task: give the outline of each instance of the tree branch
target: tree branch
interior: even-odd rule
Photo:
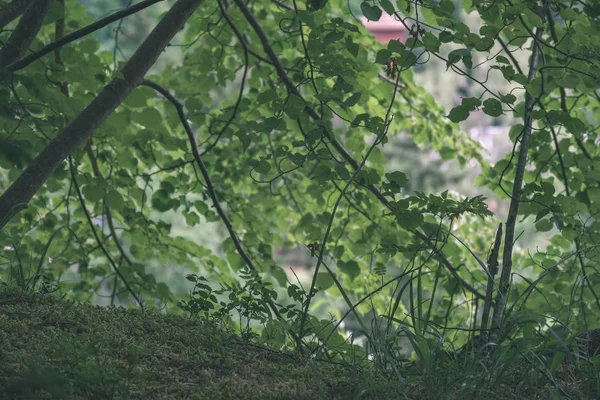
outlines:
[[[83,211],[91,231],[97,244],[107,259],[113,269],[119,278],[124,284],[127,290],[133,297],[140,308],[143,308],[143,303],[140,297],[135,292],[117,265],[104,245],[98,234],[91,217],[86,207],[85,201],[76,179],[77,172],[75,167],[72,162],[72,158],[69,154],[69,165],[74,186]]]
[[[125,9],[114,13],[83,28],[69,34],[17,61],[13,60],[11,65],[6,66],[8,70],[13,72],[23,68],[47,54],[67,44],[79,39],[104,27],[111,23],[136,13],[148,7],[164,0],[145,0],[141,2]]]
[[[220,204],[218,197],[207,169],[200,155],[194,134],[185,115],[181,102],[176,98],[166,89],[160,85],[150,80],[144,80],[142,84],[155,90],[165,97],[176,109],[180,121],[183,126],[188,138],[192,153],[197,165],[200,170],[205,182],[207,191],[218,214],[223,222],[238,253],[250,269],[257,271],[256,266],[242,246],[242,244],[235,231],[231,222]],[[271,299],[267,299],[270,307],[273,312],[279,320],[284,320],[276,305]],[[292,333],[296,342],[299,339]]]
[[[69,154],[92,137],[93,133],[141,81],[148,70],[153,65],[169,42],[182,27],[197,7],[201,4],[202,0],[178,0],[140,46],[121,71],[123,77],[113,79],[87,107],[62,131],[46,146],[16,180],[0,197],[0,230],[15,215],[24,208],[49,177]]]
[[[51,0],[36,0],[31,2],[17,26],[5,44],[0,50],[0,67],[4,67],[18,59],[25,53],[41,28],[44,19],[48,11]]]
[[[488,260],[488,272],[489,272],[483,311],[481,322],[481,331],[486,337],[486,341],[489,340],[489,332],[486,330],[489,322],[489,316],[493,300],[492,301],[494,285],[494,280],[497,273],[498,265],[498,257],[500,249],[502,237],[502,223],[500,223],[498,227],[494,243],[493,249]]]
[[[516,167],[513,188],[506,225],[501,276],[493,314],[491,327],[493,340],[497,339],[503,316],[506,305],[508,291],[510,287],[510,280],[512,268],[512,259],[514,243],[514,237],[516,220],[519,207],[523,181],[529,148],[529,143],[532,131],[532,125],[531,116],[536,99],[533,98],[529,92],[526,92],[525,98],[524,125],[518,159]],[[540,45],[537,41],[537,37],[541,35],[543,28],[538,28],[532,41],[533,48],[528,75],[528,82],[533,81],[536,76],[540,52]]]

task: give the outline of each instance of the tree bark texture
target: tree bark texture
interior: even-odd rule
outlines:
[[[29,4],[32,0],[13,0],[12,2],[6,5],[0,9],[0,29],[5,27],[9,23],[23,13],[27,8]]]
[[[32,0],[23,16],[5,44],[0,49],[0,67],[4,67],[22,57],[29,47],[41,28],[43,21],[49,9],[51,0]]]

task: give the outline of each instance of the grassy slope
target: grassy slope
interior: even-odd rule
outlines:
[[[348,367],[323,362],[313,363],[298,359],[294,356],[247,344],[232,335],[200,321],[138,309],[104,308],[61,300],[51,295],[32,294],[0,286],[0,399],[286,399],[519,399],[560,398],[587,399],[595,398],[598,368],[576,368],[570,363],[561,368],[553,384],[529,365],[516,365],[507,358],[499,363],[509,367],[491,375],[482,361],[457,359],[437,363],[433,368],[414,367],[402,372],[406,385],[402,388],[366,372],[357,372]]]
[[[74,304],[49,295],[23,293],[16,289],[0,289],[0,399],[34,398],[75,399],[302,399],[356,398],[362,391],[362,398],[396,398],[398,392],[388,384],[374,390],[373,379],[340,366],[300,361],[292,356],[245,344],[231,335],[199,321],[148,311]]]

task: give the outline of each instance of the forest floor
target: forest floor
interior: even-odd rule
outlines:
[[[402,373],[404,385],[368,370],[359,371],[350,366],[298,358],[292,353],[283,353],[249,343],[206,322],[147,310],[101,307],[62,300],[55,295],[26,293],[14,288],[0,287],[0,399],[296,399],[480,399],[595,398],[598,369],[583,373],[580,368],[565,366],[560,369],[557,378],[549,379],[543,374],[532,380],[526,366],[507,366],[502,376],[484,387],[478,381],[485,369],[475,361],[470,366],[461,361],[424,371],[419,366]]]

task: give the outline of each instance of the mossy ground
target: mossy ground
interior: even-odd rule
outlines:
[[[458,361],[440,362],[428,371],[415,367],[402,372],[405,384],[401,387],[397,380],[388,380],[373,372],[320,361],[315,363],[286,354],[244,342],[234,335],[205,322],[148,310],[99,307],[62,300],[53,295],[25,293],[17,289],[0,287],[0,399],[435,399],[475,399],[484,398],[511,399],[560,398],[571,393],[576,399],[595,398],[597,377],[597,370],[567,366],[561,369],[554,383],[539,373],[535,379],[525,365],[509,367],[497,383],[483,378],[485,370],[478,362]]]
[[[233,335],[203,322],[147,310],[100,307],[61,300],[52,295],[30,294],[14,289],[1,289],[0,294],[0,399],[32,398],[37,399],[276,399],[303,399],[354,398],[363,394],[362,398],[394,398],[393,383],[386,383],[339,365],[307,362],[293,356],[246,343]]]

